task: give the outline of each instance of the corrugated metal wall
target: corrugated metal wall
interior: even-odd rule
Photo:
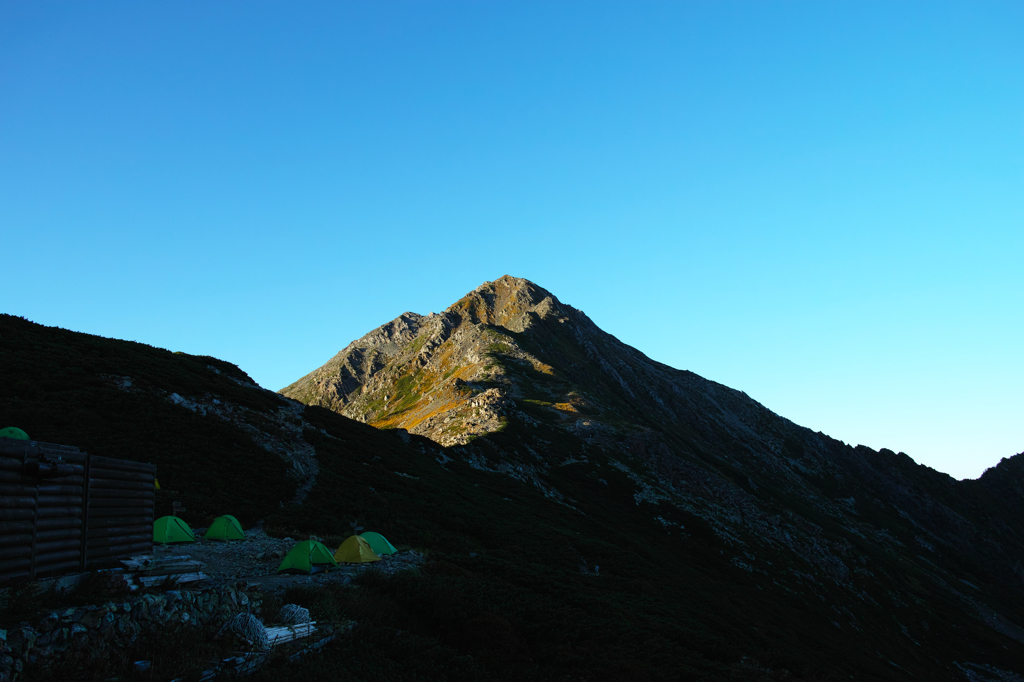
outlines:
[[[131,461],[92,456],[73,447],[39,442],[0,438],[0,584],[21,577],[31,578],[111,565],[118,557],[151,552],[155,494],[155,466]]]

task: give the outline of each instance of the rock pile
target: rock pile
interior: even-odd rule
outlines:
[[[193,591],[170,591],[160,594],[146,594],[126,600],[53,611],[34,625],[24,624],[8,630],[0,630],[0,682],[14,682],[29,673],[36,678],[45,667],[69,660],[84,661],[107,654],[111,647],[122,648],[131,645],[141,634],[158,631],[164,632],[180,627],[199,627],[224,623],[236,615],[258,609],[259,601],[250,599],[244,590],[231,586],[222,586]]]

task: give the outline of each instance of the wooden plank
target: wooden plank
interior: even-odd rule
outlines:
[[[30,545],[32,537],[31,533],[22,533],[24,534],[10,535],[0,535],[0,555],[5,555],[8,547],[24,545],[26,546]]]
[[[91,527],[88,531],[88,538],[99,538],[123,536],[145,535],[152,536],[153,529],[151,524],[140,524],[136,525],[125,525],[97,527]]]
[[[36,594],[42,594],[47,592],[52,589],[64,590],[79,585],[90,577],[92,573],[78,572],[41,580],[34,584]]]
[[[139,523],[152,523],[153,519],[153,511],[151,507],[130,508],[118,507],[113,508],[91,509],[90,513],[91,520],[98,519],[107,519],[122,518],[137,519]],[[100,522],[106,524],[112,523],[110,520]]]
[[[36,486],[27,484],[4,483],[0,482],[0,496],[28,496],[33,494]]]
[[[92,466],[100,468],[130,471],[137,471],[147,473],[155,473],[156,469],[156,465],[131,460],[117,459],[94,455],[92,457]]]
[[[34,498],[30,496],[5,496],[0,498],[0,509],[15,509],[32,508],[34,505]]]
[[[68,529],[46,530],[41,530],[37,532],[37,539],[40,541],[49,541],[65,539],[75,539],[80,540],[82,536],[82,532],[81,528],[66,528]]]
[[[115,536],[99,537],[91,537],[87,539],[88,543],[91,548],[99,548],[133,544],[148,543],[152,542],[152,533],[137,533],[135,534],[127,534]]]
[[[184,554],[182,555],[174,555],[159,557],[154,556],[149,558],[149,563],[153,565],[163,565],[175,563],[194,561],[191,554]]]
[[[12,472],[21,473],[23,466],[22,460],[20,458],[16,459],[8,457],[0,457],[0,470]]]
[[[75,550],[77,557],[80,552],[81,546],[80,538],[52,540],[43,542],[37,536],[36,550],[39,555],[70,550]]]
[[[163,576],[152,576],[154,577],[139,576],[137,579],[140,583],[146,586],[160,585],[167,581],[177,584],[193,582],[207,579],[209,577],[204,573],[198,571],[193,573],[186,573],[170,574]]]
[[[23,476],[20,472],[0,470],[0,483],[19,485],[28,485],[34,488],[38,479],[30,479]],[[62,485],[72,485],[81,484],[85,478],[79,475],[74,475],[41,480],[47,484]]]
[[[75,568],[80,564],[76,557],[75,559],[67,560],[58,563],[45,565],[37,565],[35,568],[36,574],[41,573],[45,574],[58,573],[70,569]]]
[[[125,538],[116,543],[112,543],[107,545],[89,545],[89,551],[91,556],[100,557],[116,557],[119,561],[122,557],[144,551],[152,548],[152,541],[144,538]]]
[[[33,450],[29,451],[35,454],[43,454],[52,457],[61,457],[75,462],[84,461],[88,454],[75,446],[35,441]]]
[[[128,481],[98,478],[94,477],[90,479],[90,488],[93,490],[128,490],[151,491],[155,491],[155,484],[147,481]]]
[[[84,463],[84,470],[83,474],[86,482],[83,486],[83,505],[84,509],[83,520],[83,528],[86,532],[82,535],[81,539],[79,563],[78,567],[80,571],[85,571],[89,564],[89,548],[87,543],[88,531],[90,523],[90,508],[91,498],[89,481],[91,477],[92,463],[93,459],[91,456],[87,456]]]
[[[15,570],[10,572],[4,571],[0,571],[0,584],[14,580],[20,580],[29,576],[29,570]]]
[[[25,475],[28,479],[45,481],[62,480],[70,476],[80,476],[84,475],[84,467],[80,464],[71,463],[66,461],[55,461],[51,458],[44,460],[30,458],[23,467],[23,471],[26,471],[25,466],[32,475]],[[49,476],[35,476],[37,466],[44,470],[48,470],[52,473],[63,471],[63,475]]]
[[[316,624],[316,620],[311,622],[301,624],[267,627],[266,630],[270,646],[274,646],[307,637],[311,634],[317,631]]]
[[[16,454],[19,456],[23,451],[30,450],[32,446],[33,441],[26,441],[19,439],[0,437],[0,452],[7,454]]]
[[[83,497],[81,494],[77,495],[44,495],[41,490],[38,500],[38,504],[40,508],[44,507],[67,506],[81,506],[83,503]]]
[[[98,548],[119,546],[137,544],[144,542],[151,542],[152,538],[151,534],[142,533],[138,534],[129,534],[116,536],[102,537],[90,537],[87,541],[90,548]]]
[[[37,505],[38,495],[38,487],[36,489],[33,500],[33,506],[34,522],[32,535],[30,560],[31,564],[29,569],[31,578],[34,579],[36,576],[37,564],[36,541],[36,537],[39,530],[38,521],[40,517]]]
[[[18,486],[25,486],[31,489],[39,486],[36,485],[42,483],[44,487],[52,485],[75,485],[80,486],[85,478],[79,475],[66,476],[49,479],[38,479],[26,477],[22,474],[20,468],[17,470],[0,470],[0,484],[4,484]]]
[[[137,499],[129,498],[125,499],[118,497],[102,497],[104,498],[93,497],[90,505],[92,509],[120,507],[137,507],[147,509],[153,507],[153,499]]]
[[[91,475],[93,479],[101,479],[119,481],[149,482],[151,485],[155,477],[152,473],[146,473],[116,470],[95,466],[91,468]]]
[[[153,523],[151,510],[137,510],[122,508],[116,508],[111,510],[93,510],[93,515],[90,526],[92,530],[109,532],[110,529],[131,526],[148,526],[150,535],[152,533]],[[108,512],[118,513],[120,516],[106,516]]]
[[[171,565],[153,568],[144,568],[139,571],[142,575],[149,576],[157,576],[181,573],[187,573],[201,571],[206,565],[201,562],[184,562]]]
[[[108,508],[92,509],[90,523],[91,528],[108,528],[126,525],[153,525],[153,509],[116,507]]]
[[[89,543],[90,549],[90,553],[99,556],[108,556],[115,553],[120,557],[130,556],[148,550],[152,550],[152,542],[151,538],[138,536],[122,538],[117,542],[113,542],[102,544]]]
[[[37,570],[44,570],[44,567],[51,566],[54,564],[73,560],[77,563],[80,553],[79,548],[75,547],[74,549],[68,550],[47,552],[49,553],[38,552],[35,557],[34,566]]]
[[[22,557],[13,557],[0,560],[0,573],[7,573],[29,568],[31,565],[31,559],[27,556]]]
[[[30,509],[0,509],[0,522],[13,521],[18,521],[31,520],[35,517],[35,513],[33,509],[29,508]]]
[[[93,548],[89,549],[90,562],[97,561],[119,559],[124,556],[126,556],[153,548],[151,540],[117,546],[113,546]]]
[[[64,517],[48,518],[37,520],[37,526],[39,531],[48,530],[52,530],[64,528],[82,528],[82,517],[73,516],[66,516]]]
[[[30,557],[31,553],[31,537],[28,543],[22,545],[5,548],[3,552],[3,559],[18,559],[24,557]]]
[[[79,506],[73,507],[69,506],[63,507],[42,507],[37,510],[38,519],[48,519],[64,517],[79,518],[83,517],[83,509]]]
[[[36,441],[37,446],[43,449],[63,454],[78,455],[84,457],[87,453],[83,451],[78,447],[73,445]]]
[[[27,533],[31,533],[33,525],[31,521],[14,521],[12,522],[4,522],[0,523],[0,536],[4,536]]]
[[[153,500],[155,497],[155,490],[145,488],[133,489],[113,489],[90,487],[90,498],[97,501],[101,499],[112,498],[122,499]]]
[[[84,490],[82,485],[70,484],[55,484],[45,483],[38,486],[40,495],[82,495]]]

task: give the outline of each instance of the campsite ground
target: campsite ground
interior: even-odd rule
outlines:
[[[380,561],[359,564],[346,564],[315,574],[281,574],[276,571],[284,555],[300,541],[288,537],[274,538],[258,527],[247,531],[245,540],[223,542],[203,539],[203,529],[196,529],[197,542],[155,546],[151,555],[157,558],[201,562],[206,579],[200,582],[170,584],[174,576],[129,595],[126,592],[111,602],[111,593],[88,578],[74,587],[42,591],[25,587],[0,589],[0,682],[11,678],[12,671],[19,673],[15,679],[82,679],[83,680],[133,679],[193,679],[208,674],[226,661],[228,666],[273,667],[275,671],[270,677],[256,675],[257,680],[282,678],[280,666],[292,666],[301,657],[315,651],[311,665],[328,650],[323,646],[334,641],[335,648],[351,646],[338,637],[356,625],[356,616],[371,626],[381,601],[373,590],[358,589],[394,577],[401,578],[402,570],[422,566],[425,555],[410,550],[380,557]],[[223,619],[194,628],[162,627],[157,637],[152,631],[96,650],[96,656],[85,656],[82,649],[49,649],[38,661],[46,661],[22,675],[24,665],[37,666],[37,659],[24,659],[7,646],[7,630],[19,626],[34,632],[32,641],[45,648],[51,636],[44,625],[47,617],[72,616],[73,627],[84,633],[87,615],[112,606],[110,613],[136,611],[146,617],[160,593],[179,595],[184,592],[195,592],[195,603],[200,604],[200,594],[209,596],[210,588],[234,588],[232,594],[247,594],[256,616],[267,625],[281,627],[281,610],[288,603],[308,609],[308,614],[316,623],[315,636],[284,644],[265,654],[252,654],[251,645],[237,633],[225,632]],[[134,668],[136,660],[152,666],[142,678]],[[323,538],[332,550],[340,544],[339,538]],[[180,623],[188,622],[186,613]]]
[[[212,580],[242,580],[258,584],[264,589],[275,590],[310,583],[347,583],[357,574],[371,567],[388,574],[423,563],[423,555],[411,550],[384,556],[378,562],[359,564],[341,564],[338,569],[311,575],[277,574],[277,568],[284,556],[300,539],[272,537],[258,526],[245,531],[245,541],[211,541],[203,538],[203,529],[195,529],[196,542],[155,546],[153,554],[156,558],[183,556],[204,563],[203,572]],[[337,542],[327,542],[330,549],[336,549]],[[314,536],[302,539],[321,539]]]

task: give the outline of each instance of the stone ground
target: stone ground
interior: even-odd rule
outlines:
[[[380,561],[361,564],[343,564],[328,571],[311,575],[277,574],[277,568],[284,556],[300,539],[270,537],[257,527],[246,532],[245,540],[225,542],[209,541],[202,537],[204,529],[196,529],[197,542],[154,546],[154,558],[182,557],[201,562],[208,580],[183,584],[180,589],[148,590],[120,601],[104,598],[104,603],[60,609],[43,618],[37,627],[27,621],[12,629],[6,622],[0,632],[0,682],[18,679],[27,666],[35,666],[38,661],[53,661],[71,651],[102,651],[109,646],[127,647],[141,632],[163,627],[168,621],[201,623],[227,619],[249,604],[247,591],[253,587],[265,593],[282,591],[290,587],[348,583],[362,571],[375,570],[391,573],[423,564],[424,556],[416,551],[406,551],[382,557]],[[318,625],[319,644],[313,643],[311,650],[353,625],[350,621],[339,628],[338,622]],[[216,663],[209,673],[223,668],[222,663]],[[4,600],[4,590],[0,590],[0,603]]]
[[[296,585],[332,583],[347,583],[359,572],[373,568],[388,573],[420,565],[424,559],[423,555],[414,551],[406,551],[382,557],[378,562],[359,564],[340,564],[339,568],[311,575],[277,574],[277,567],[290,549],[300,540],[320,538],[272,538],[259,527],[245,531],[246,539],[235,541],[212,541],[202,538],[205,529],[194,529],[197,542],[154,546],[153,556],[158,559],[174,556],[185,556],[204,563],[203,571],[212,582],[234,582],[242,580],[269,590],[279,590]],[[329,546],[332,551],[337,547]]]

